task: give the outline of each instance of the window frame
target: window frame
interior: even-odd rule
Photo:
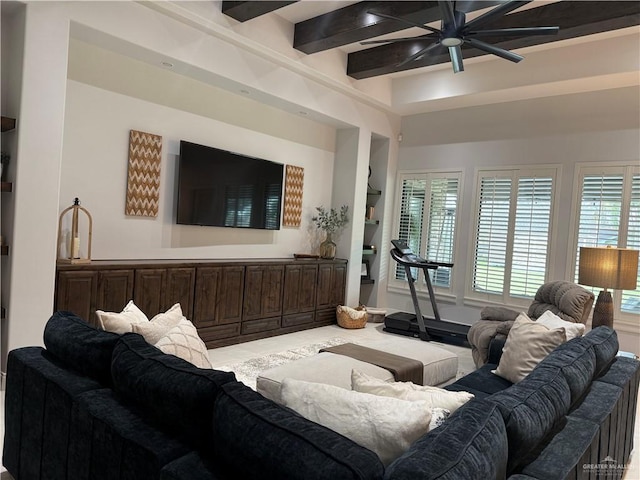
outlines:
[[[631,162],[620,161],[618,162],[591,162],[576,163],[574,177],[573,194],[571,214],[571,223],[569,237],[566,271],[566,278],[572,279],[577,278],[578,264],[578,244],[580,211],[583,189],[583,180],[586,175],[609,175],[622,174],[623,178],[622,193],[622,199],[617,247],[627,246],[631,196],[632,192],[632,180],[634,175],[640,175],[640,168],[637,161]],[[640,318],[640,314],[621,311],[622,296],[620,290],[608,290],[612,293],[614,316],[614,324],[616,329],[620,325],[624,331],[636,332],[637,328],[637,323]],[[598,287],[584,286],[597,297],[602,288]],[[591,314],[588,322],[592,320]]]
[[[514,229],[517,207],[517,201],[519,178],[552,177],[551,194],[551,201],[549,213],[548,245],[545,262],[544,283],[549,281],[551,261],[557,251],[553,246],[557,244],[556,237],[559,205],[558,198],[561,181],[562,165],[554,164],[541,164],[534,166],[510,166],[479,168],[475,170],[474,186],[472,208],[470,213],[472,228],[470,232],[473,237],[469,240],[468,251],[469,266],[465,280],[465,303],[471,305],[483,305],[492,304],[528,308],[534,298],[525,296],[514,296],[510,294],[514,247]],[[489,292],[484,293],[474,290],[474,276],[476,256],[477,240],[476,233],[479,227],[480,213],[480,197],[482,179],[492,177],[511,178],[511,189],[509,209],[507,244],[505,258],[505,272],[503,282],[505,288],[501,294]]]
[[[434,292],[439,296],[446,296],[454,298],[456,272],[455,259],[458,255],[460,226],[464,186],[464,169],[422,169],[418,170],[402,170],[397,172],[396,181],[392,238],[397,238],[400,229],[403,188],[404,179],[418,179],[423,176],[426,182],[425,197],[421,229],[421,239],[420,252],[415,252],[424,258],[426,250],[426,239],[428,234],[430,221],[429,215],[431,202],[430,180],[440,178],[451,179],[455,178],[458,182],[456,204],[456,215],[454,226],[452,260],[455,266],[451,268],[449,287],[440,286],[432,282]],[[397,262],[389,261],[388,290],[404,293],[409,290],[407,281],[396,278]],[[429,295],[424,276],[423,269],[419,269],[415,285],[416,291],[419,296]]]

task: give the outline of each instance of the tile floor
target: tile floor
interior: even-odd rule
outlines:
[[[419,342],[419,339],[384,333],[381,324],[368,324],[365,329],[353,330],[343,329],[336,325],[323,327],[231,346],[209,350],[209,357],[214,367],[238,363],[257,357],[303,346],[308,344],[322,342],[332,338],[339,337],[349,341],[364,343],[368,340],[376,340],[382,337],[395,339],[399,342]],[[640,411],[636,417],[634,443],[635,447],[626,470],[623,480],[640,480],[640,455],[638,451],[640,447]],[[458,371],[465,374],[475,369],[469,349],[462,347],[443,343],[433,342],[440,347],[449,350],[458,355],[459,361]],[[4,391],[0,391],[0,452],[2,448],[4,437]],[[0,480],[13,480],[4,467],[0,467]]]

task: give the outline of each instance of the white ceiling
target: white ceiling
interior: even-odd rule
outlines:
[[[291,47],[295,23],[357,2],[351,1],[323,1],[303,0],[266,15],[241,23],[221,14],[221,1],[172,1],[143,3],[150,8],[201,29],[205,33],[230,39],[237,45],[282,61],[308,77],[330,85],[382,109],[404,116],[471,108],[490,109],[492,105],[509,103],[518,109],[525,105],[530,116],[543,116],[550,106],[562,110],[564,115],[581,116],[595,114],[607,105],[608,94],[612,105],[628,105],[624,118],[640,117],[640,26],[516,50],[526,58],[518,65],[489,55],[465,60],[465,71],[454,75],[449,64],[427,67],[364,80],[352,79],[345,74],[347,53],[363,47],[358,44],[307,56]],[[139,51],[130,54],[138,59],[157,65],[159,55]],[[397,36],[411,36],[411,29],[393,34]],[[547,1],[536,0],[527,7],[534,8]],[[205,80],[215,83],[215,75]],[[535,99],[552,99],[543,102]],[[596,97],[599,105],[593,104]]]

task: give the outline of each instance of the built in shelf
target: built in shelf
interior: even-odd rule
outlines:
[[[2,116],[1,119],[1,131],[4,132],[12,130],[15,128],[16,120],[13,118]]]
[[[380,223],[379,220],[369,219],[365,219],[365,224],[368,225],[378,225]]]
[[[361,279],[361,284],[364,285],[371,285],[375,283],[375,280],[373,279]]]
[[[373,255],[377,253],[378,252],[374,249],[364,249],[362,253],[364,255]]]
[[[1,246],[0,247],[0,255],[7,256],[9,252],[9,248],[7,245],[3,245]]]
[[[3,192],[12,192],[12,183],[10,182],[1,182],[0,185],[0,191]]]
[[[368,188],[367,191],[367,195],[375,195],[379,196],[383,193],[382,192],[381,190],[377,190],[372,188]]]

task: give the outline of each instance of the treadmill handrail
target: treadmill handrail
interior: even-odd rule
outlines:
[[[400,252],[394,248],[390,252],[394,260],[400,264],[413,267],[432,269],[436,269],[439,267],[453,267],[453,263],[438,262],[430,261],[417,256],[414,254],[409,254],[405,255]]]

